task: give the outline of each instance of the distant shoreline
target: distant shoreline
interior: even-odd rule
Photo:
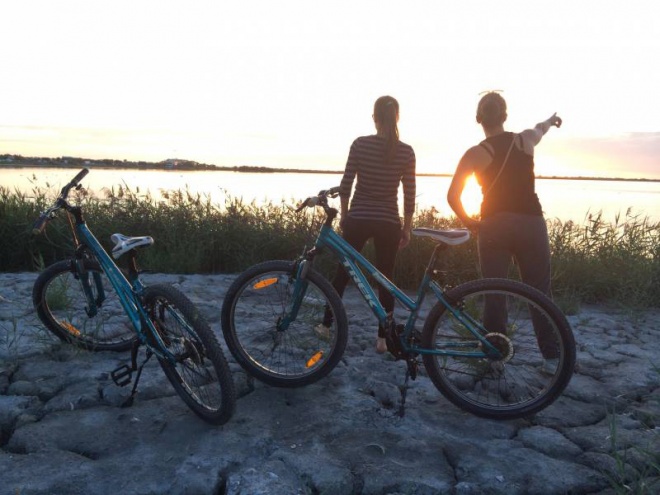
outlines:
[[[166,172],[184,171],[188,172],[201,171],[212,171],[246,173],[285,173],[326,174],[341,175],[343,171],[286,168],[277,168],[258,166],[221,166],[211,165],[185,160],[170,159],[160,162],[135,162],[123,160],[94,160],[70,157],[54,158],[44,158],[24,157],[16,155],[0,155],[0,170],[14,168],[43,168],[82,169],[80,168],[123,170],[156,170]],[[544,180],[609,181],[616,182],[620,181],[631,182],[660,182],[660,179],[642,178],[633,178],[585,176],[541,176],[535,178]],[[452,177],[452,174],[417,173],[417,177]]]

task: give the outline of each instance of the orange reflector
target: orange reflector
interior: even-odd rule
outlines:
[[[308,368],[310,368],[319,362],[323,355],[323,351],[319,351],[316,353],[307,361],[306,366]]]
[[[61,326],[65,328],[68,332],[76,336],[80,336],[80,331],[70,323],[65,321],[60,321]]]
[[[254,290],[255,289],[262,289],[274,284],[278,282],[278,278],[274,277],[275,278],[270,278],[261,280],[253,285]]]

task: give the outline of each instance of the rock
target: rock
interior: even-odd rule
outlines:
[[[153,282],[171,282],[183,289],[205,314],[226,352],[239,397],[236,413],[228,423],[219,427],[204,423],[179,399],[154,358],[146,364],[133,406],[123,407],[131,387],[116,387],[109,372],[129,360],[129,353],[85,352],[61,343],[42,327],[31,306],[31,288],[36,274],[0,274],[0,387],[0,495],[141,493],[162,494],[390,494],[508,494],[618,493],[623,486],[650,489],[660,476],[657,468],[660,373],[650,357],[660,353],[659,311],[652,309],[632,315],[600,307],[586,307],[569,318],[577,338],[579,368],[565,392],[551,406],[532,417],[511,421],[480,419],[457,408],[439,393],[423,371],[404,389],[405,363],[374,353],[375,320],[351,286],[344,295],[350,322],[349,342],[341,362],[325,379],[299,389],[272,388],[250,378],[231,357],[223,342],[219,311],[232,275],[148,275]],[[397,307],[396,316],[401,321],[406,315]]]

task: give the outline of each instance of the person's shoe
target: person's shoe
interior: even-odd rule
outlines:
[[[382,354],[388,351],[387,346],[386,339],[383,337],[377,337],[376,344],[376,351],[378,354]]]
[[[314,333],[316,334],[318,338],[322,340],[329,341],[330,339],[330,335],[331,327],[327,326],[322,323],[317,325],[314,328]]]
[[[553,358],[551,359],[545,359],[540,369],[541,373],[547,375],[551,375],[549,376],[555,375],[558,369],[559,363],[559,358]]]

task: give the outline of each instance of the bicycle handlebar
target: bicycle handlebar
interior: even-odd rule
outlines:
[[[327,207],[327,198],[336,198],[339,193],[339,186],[338,186],[325,190],[321,190],[316,196],[312,196],[305,199],[295,211],[297,213],[301,211],[307,207],[315,207],[319,204],[325,208]]]
[[[63,187],[54,205],[49,208],[44,212],[42,212],[38,219],[35,222],[32,229],[32,233],[36,235],[41,233],[44,229],[48,222],[53,216],[54,212],[63,207],[67,206],[66,200],[71,189],[78,187],[81,180],[89,173],[89,169],[83,168],[70,182]]]
[[[89,169],[83,168],[69,183],[62,188],[60,195],[60,199],[66,199],[70,190],[71,189],[77,187],[80,181],[89,173]]]

